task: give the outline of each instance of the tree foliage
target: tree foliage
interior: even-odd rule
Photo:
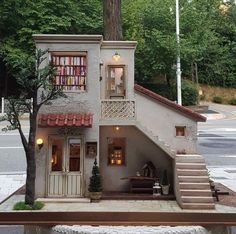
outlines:
[[[194,64],[198,64],[198,71],[199,81],[203,83],[228,87],[232,86],[236,87],[235,53],[236,47],[236,20],[236,5],[231,3],[224,4],[219,0],[182,0],[180,3],[180,32],[182,76],[186,78],[191,78],[196,73],[193,69]],[[175,29],[175,0],[152,0],[148,1],[144,0],[135,0],[131,2],[127,0],[123,0],[124,34],[126,39],[138,40],[138,47],[136,53],[136,78],[138,82],[146,82],[161,76],[166,77],[168,85],[175,76],[175,67],[172,65],[176,63],[177,47]]]

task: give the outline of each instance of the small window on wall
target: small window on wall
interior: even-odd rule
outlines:
[[[125,138],[108,138],[108,165],[124,165],[125,163]]]
[[[177,126],[175,127],[176,131],[176,136],[179,137],[180,136],[181,137],[186,136],[186,126]]]

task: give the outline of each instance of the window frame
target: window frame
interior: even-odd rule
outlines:
[[[88,52],[86,51],[49,51],[49,62],[51,62],[54,67],[65,67],[72,68],[72,69],[72,73],[76,73],[76,70],[72,67],[76,67],[75,66],[79,68],[79,72],[81,72],[81,68],[83,68],[84,75],[63,75],[65,74],[61,75],[55,77],[55,80],[53,80],[53,84],[55,87],[58,86],[58,88],[61,88],[63,92],[68,93],[83,93],[88,91],[88,83],[87,85],[88,79]],[[81,58],[84,57],[83,62],[85,64],[73,65],[72,64],[66,65],[61,65],[59,60],[59,64],[55,64],[54,61],[53,57],[70,57],[68,58],[75,57],[79,57],[80,59],[79,60],[81,64]],[[65,78],[63,79],[62,77],[71,77],[71,81],[70,82],[83,82],[83,84],[78,84],[72,85],[70,84],[66,85],[62,84],[56,85],[56,79],[61,80],[58,83],[62,82],[62,78],[65,83]],[[64,89],[64,87],[71,87],[71,89]],[[68,79],[66,82],[69,82]]]

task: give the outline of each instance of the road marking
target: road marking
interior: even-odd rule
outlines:
[[[236,155],[229,155],[221,156],[222,155],[218,156],[224,158],[226,157],[231,158],[236,158]]]
[[[19,133],[0,133],[0,136],[19,136]],[[30,135],[28,133],[24,133],[24,135]]]
[[[22,149],[24,147],[22,146],[15,146],[5,147],[1,147],[0,145],[0,149]]]

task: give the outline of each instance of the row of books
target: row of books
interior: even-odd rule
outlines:
[[[81,85],[85,85],[86,83],[86,78],[82,76],[56,76],[54,82],[54,84],[58,86],[59,85],[72,85],[76,86]]]
[[[79,86],[68,86],[62,85],[60,86],[60,85],[55,87],[58,89],[61,89],[65,91],[84,91],[85,89],[85,85]]]
[[[77,65],[86,66],[86,57],[84,56],[53,56],[52,59],[53,64],[56,65]]]
[[[86,72],[86,67],[82,67],[76,66],[77,67],[65,66],[58,66],[57,69],[57,74],[61,76],[66,75],[74,75],[78,76],[82,75],[80,76],[85,76]]]

